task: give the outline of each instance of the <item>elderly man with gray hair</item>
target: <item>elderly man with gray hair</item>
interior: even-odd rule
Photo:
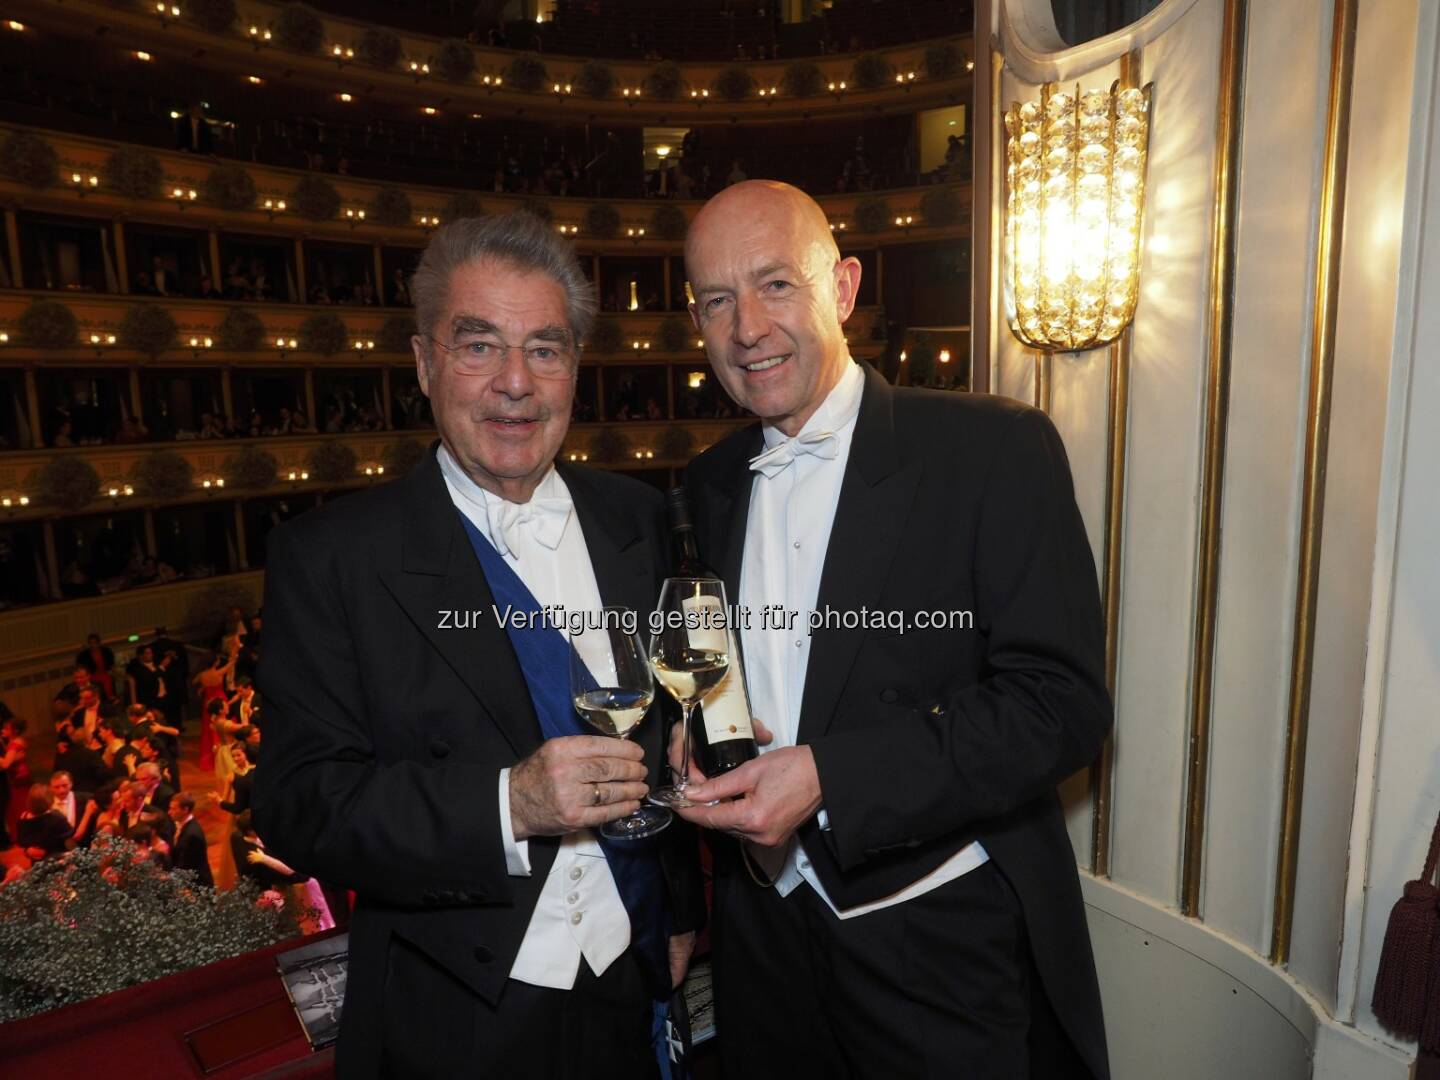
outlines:
[[[456,220],[434,233],[410,285],[417,315],[413,346],[419,382],[433,409],[440,440],[408,476],[302,516],[270,533],[265,583],[266,647],[257,678],[266,703],[265,751],[253,794],[254,821],[268,849],[297,870],[355,890],[349,978],[337,1057],[339,1076],[650,1076],[662,1071],[654,1049],[665,1040],[662,1002],[683,977],[704,908],[693,836],[679,823],[646,842],[602,841],[598,827],[637,811],[660,767],[661,722],[642,723],[635,741],[581,734],[570,691],[570,644],[554,625],[521,625],[504,613],[545,609],[651,611],[667,566],[660,494],[638,481],[555,462],[568,429],[582,342],[593,321],[596,302],[569,243],[531,214]]]

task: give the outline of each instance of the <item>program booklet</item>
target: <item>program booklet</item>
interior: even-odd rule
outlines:
[[[348,934],[341,934],[277,955],[277,965],[285,988],[312,1048],[317,1050],[336,1042],[345,993],[348,964]]]

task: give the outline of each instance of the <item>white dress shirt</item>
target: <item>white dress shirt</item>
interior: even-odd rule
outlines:
[[[77,824],[77,801],[73,789],[64,800],[55,802],[55,808],[63,814],[73,829]]]
[[[811,644],[808,617],[817,604],[820,582],[864,387],[863,371],[852,361],[828,396],[792,441],[797,452],[787,467],[754,472],[740,583],[740,601],[754,616],[742,630],[746,679],[754,713],[773,731],[774,741],[760,753],[795,744]],[[841,920],[910,900],[968,872],[989,859],[979,843],[970,843],[935,870],[897,892],[869,903],[840,910],[828,895],[797,837],[789,845],[775,880],[776,892],[786,897],[804,881],[814,888]],[[772,622],[768,628],[758,615],[764,607],[777,604],[798,614],[789,630]],[[763,427],[767,455],[788,440],[777,427]],[[752,847],[765,869],[775,874],[777,860]],[[816,815],[822,830],[830,827],[826,809]]]
[[[533,985],[558,989],[573,988],[582,956],[596,975],[601,974],[630,944],[630,921],[600,845],[589,829],[563,835],[509,977]],[[442,445],[437,456],[450,495],[457,508],[496,548],[542,606],[562,605],[569,610],[600,610],[603,606],[580,522],[571,508],[558,531],[510,525],[519,514],[510,503],[476,485]],[[510,875],[528,877],[531,871],[527,841],[514,839],[509,800],[509,769],[500,769],[498,780],[499,821]],[[570,492],[553,466],[535,490],[529,507],[543,500],[570,500]],[[568,669],[555,677],[569,679]]]

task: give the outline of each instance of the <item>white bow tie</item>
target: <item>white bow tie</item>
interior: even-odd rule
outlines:
[[[557,550],[573,507],[571,498],[555,497],[551,498],[533,498],[526,504],[517,504],[496,498],[489,498],[485,501],[492,544],[502,556],[513,553],[521,536],[527,534],[549,549]]]
[[[761,473],[767,478],[772,478],[784,470],[799,456],[810,455],[829,460],[837,458],[839,454],[838,436],[832,431],[814,431],[783,441],[751,459],[750,468]]]

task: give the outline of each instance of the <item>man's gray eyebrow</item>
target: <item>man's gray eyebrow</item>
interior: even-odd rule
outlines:
[[[467,333],[483,334],[488,333],[498,333],[497,327],[488,320],[481,317],[472,315],[460,314],[453,318],[451,324],[452,334]]]

